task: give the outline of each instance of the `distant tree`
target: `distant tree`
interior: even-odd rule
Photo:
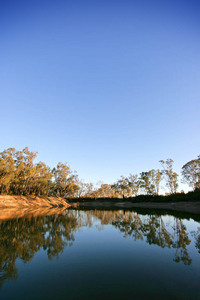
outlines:
[[[162,172],[165,177],[167,182],[167,187],[168,185],[171,194],[173,194],[177,192],[178,184],[178,175],[177,173],[173,171],[173,165],[174,161],[171,159],[167,159],[166,161],[162,160],[160,160],[160,162],[163,168],[163,172]]]
[[[97,198],[110,198],[114,196],[115,192],[113,188],[112,188],[110,184],[101,184],[100,188],[99,188],[95,191],[93,193],[94,197]]]
[[[138,177],[139,176],[130,174],[128,177],[121,176],[121,177],[116,183],[112,185],[112,187],[115,191],[116,195],[117,195],[124,198],[125,197],[132,197],[137,195],[139,189],[138,178]]]
[[[136,175],[130,174],[128,178],[129,192],[130,196],[132,196],[132,197],[137,195],[139,190],[139,184],[138,175]]]
[[[92,198],[103,197],[133,197],[137,195],[140,187],[146,194],[150,195],[159,194],[159,188],[161,180],[164,175],[171,194],[176,193],[178,185],[178,174],[173,169],[173,160],[169,159],[160,161],[163,167],[163,171],[153,169],[147,172],[142,172],[140,176],[131,174],[128,177],[122,176],[113,185],[101,183],[96,187],[91,183],[84,183],[80,181],[76,173],[72,172],[68,164],[59,162],[56,167],[52,169],[42,162],[34,163],[35,159],[37,156],[37,152],[31,151],[26,147],[20,151],[19,151],[14,148],[9,148],[0,153],[0,194],[7,194],[26,195],[30,194],[35,195],[42,195],[66,197],[88,197]],[[200,155],[198,158],[187,162],[182,168],[182,173],[184,181],[188,183],[193,189],[200,189]]]
[[[152,170],[146,172],[142,172],[140,175],[139,184],[142,189],[149,195],[153,195],[154,194],[158,195],[159,194],[159,190],[160,184],[162,177],[162,173],[159,169],[157,170],[152,169]]]
[[[121,177],[117,182],[112,185],[112,187],[115,191],[116,195],[124,198],[126,195],[126,198],[129,194],[128,184],[128,180],[127,177],[121,176]]]
[[[79,189],[80,189],[78,177],[76,174],[71,175],[69,178],[68,178],[66,187],[65,192],[65,196],[69,198],[72,197],[72,198],[74,197],[78,197],[79,193]]]
[[[86,189],[86,183],[85,183],[81,180],[79,178],[78,182],[78,186],[79,188],[77,192],[77,197],[83,197],[85,195]]]
[[[151,171],[143,172],[140,174],[139,182],[140,188],[144,190],[148,195],[151,195],[156,194],[156,189],[155,184],[153,178],[154,174],[153,170],[149,170]]]
[[[93,197],[94,190],[94,186],[93,183],[86,183],[85,185],[85,189],[84,187],[85,191],[84,196],[87,197]]]
[[[184,181],[188,183],[193,189],[193,190],[198,189],[200,188],[200,157],[199,155],[197,159],[194,159],[186,163],[182,168],[182,174]]]

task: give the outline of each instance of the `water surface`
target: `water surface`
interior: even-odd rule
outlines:
[[[191,215],[170,214],[166,212],[160,213],[150,213],[131,211],[77,210],[69,209],[59,214],[35,217],[21,218],[4,221],[0,221],[0,299],[108,299],[200,299],[200,229],[199,218]]]

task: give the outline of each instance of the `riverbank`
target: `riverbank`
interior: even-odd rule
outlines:
[[[163,209],[175,211],[184,212],[195,214],[200,214],[200,201],[188,202],[185,201],[181,202],[169,202],[165,203],[153,202],[146,202],[134,203],[130,201],[115,201],[117,202],[112,201],[96,200],[97,201],[71,202],[70,204],[72,208],[77,208],[77,209],[81,208],[92,209],[132,209],[137,208],[158,209]]]
[[[11,218],[16,216],[29,215],[40,215],[56,213],[53,209],[54,208],[62,209],[63,210],[71,206],[72,208],[81,209],[132,209],[136,208],[153,209],[167,210],[190,213],[193,214],[200,215],[200,201],[190,201],[168,202],[137,202],[129,200],[117,199],[99,199],[94,200],[84,199],[70,199],[66,200],[62,198],[50,197],[22,196],[14,196],[8,195],[6,196],[0,195],[0,218],[5,216]]]
[[[21,209],[28,208],[32,209],[41,208],[65,207],[66,208],[70,206],[63,198],[49,197],[28,196],[24,196],[0,195],[0,209],[10,208]]]

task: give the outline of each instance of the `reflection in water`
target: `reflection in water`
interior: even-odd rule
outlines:
[[[174,261],[178,263],[178,262],[182,261],[185,265],[189,265],[193,262],[189,255],[187,247],[191,242],[189,237],[189,233],[181,218],[175,217],[171,217],[171,222],[169,223],[165,220],[162,215],[140,215],[134,212],[128,211],[100,211],[96,210],[94,211],[89,211],[89,214],[92,214],[101,220],[101,225],[108,224],[112,224],[124,234],[124,237],[131,236],[135,241],[140,240],[145,240],[149,245],[153,244],[159,246],[163,248],[175,248],[175,254]],[[200,228],[194,234],[196,242],[195,245],[200,254]]]
[[[66,209],[64,206],[63,208],[57,207],[39,207],[35,208],[27,207],[19,207],[21,208],[12,207],[10,208],[4,208],[0,210],[0,220],[17,219],[25,217],[28,218],[33,217],[48,216],[52,215],[59,214],[63,213]]]
[[[193,231],[192,234],[195,240],[195,246],[198,250],[199,254],[200,252],[200,228],[199,226],[196,232]]]
[[[199,234],[196,236],[196,244],[195,244],[197,249],[198,249],[198,252],[200,253],[200,232],[199,232]],[[200,231],[200,230],[199,230]]]
[[[68,210],[58,215],[34,217],[15,219],[0,222],[0,287],[7,278],[17,279],[17,274],[16,261],[19,257],[25,264],[34,257],[35,253],[42,249],[46,251],[48,258],[58,257],[65,247],[72,245],[75,238],[74,233],[80,228],[84,226],[89,227],[96,226],[97,221],[100,221],[102,225],[110,224],[123,233],[124,237],[131,237],[134,241],[143,240],[150,245],[156,245],[163,248],[175,248],[175,254],[174,261],[178,262],[182,261],[185,265],[190,265],[192,260],[188,252],[188,246],[191,242],[187,229],[182,219],[175,217],[166,218],[161,215],[141,215],[134,212],[126,211],[108,211],[92,210],[88,211]],[[193,232],[196,247],[200,253],[200,232],[199,228],[197,232]],[[101,229],[103,228],[95,227]]]
[[[176,249],[174,261],[177,262],[183,261],[184,265],[190,265],[192,261],[188,254],[187,245],[189,245],[191,241],[188,236],[187,228],[183,225],[183,221],[175,217],[173,226],[165,223],[162,216],[147,216],[143,218],[137,214],[128,212],[123,215],[115,221],[114,220],[112,224],[122,232],[123,232],[125,236],[129,235],[133,237],[135,241],[139,239],[143,240],[145,237],[147,244],[154,244],[159,246],[163,248],[167,247],[170,248],[172,247]]]
[[[8,278],[17,279],[17,271],[15,263],[18,258],[22,259],[25,264],[34,257],[35,253],[42,249],[46,250],[49,259],[59,255],[67,245],[71,246],[75,236],[73,234],[77,227],[77,219],[71,210],[64,215],[56,215],[34,218],[15,219],[0,223],[0,269],[1,273],[0,282],[0,287],[4,280]]]

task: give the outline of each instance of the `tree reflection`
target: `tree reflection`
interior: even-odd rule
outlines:
[[[199,254],[200,252],[200,228],[199,226],[196,232],[194,231],[193,230],[192,234],[195,240],[195,246],[197,249]]]
[[[121,210],[115,211],[95,210],[85,211],[68,209],[68,210],[59,214],[44,216],[14,219],[0,222],[0,287],[7,278],[17,279],[16,259],[20,259],[25,263],[29,262],[39,250],[43,249],[46,253],[49,259],[58,258],[66,246],[72,246],[74,239],[74,234],[79,228],[96,226],[99,230],[105,225],[111,224],[122,232],[125,237],[131,236],[134,241],[143,240],[150,245],[156,245],[163,248],[167,247],[175,250],[174,262],[182,262],[186,265],[190,265],[192,262],[188,252],[188,247],[191,242],[188,231],[181,218],[171,216],[170,219],[158,214],[141,215],[135,212]],[[196,247],[200,254],[200,228],[198,231],[193,233]]]
[[[199,254],[200,252],[200,233],[199,233],[196,238],[196,242],[195,245],[198,250]]]
[[[162,216],[157,216],[155,215],[146,217],[142,219],[140,216],[134,213],[128,213],[128,215],[123,215],[121,219],[113,222],[113,225],[121,231],[125,233],[125,235],[131,235],[134,239],[134,240],[146,238],[146,242],[151,245],[152,244],[158,245],[163,248],[167,247],[170,248],[172,247],[176,249],[174,261],[177,262],[183,261],[184,265],[191,265],[192,260],[189,256],[187,248],[191,241],[188,236],[186,228],[181,219],[175,218],[175,227],[167,228]]]
[[[183,223],[181,219],[177,219],[176,217],[175,221],[174,232],[175,240],[173,244],[173,246],[176,250],[174,261],[177,262],[183,261],[185,263],[183,264],[190,265],[192,261],[192,260],[189,256],[187,249],[187,245],[189,245],[191,241],[188,236],[187,229],[185,225]]]
[[[178,262],[182,261],[185,265],[189,265],[193,262],[189,255],[187,246],[190,245],[191,241],[189,238],[189,234],[186,227],[183,223],[182,219],[172,217],[174,220],[174,225],[168,224],[164,220],[163,216],[155,215],[145,215],[147,216],[138,215],[137,213],[128,211],[119,211],[115,212],[107,211],[93,211],[92,213],[101,219],[101,224],[112,224],[124,234],[124,237],[130,236],[135,240],[145,240],[150,245],[157,245],[163,248],[175,248],[175,256],[174,261],[178,263]],[[200,239],[198,235],[198,239],[196,236],[196,246],[199,250],[199,243]]]
[[[78,224],[77,219],[77,214],[72,211],[67,211],[67,213],[63,215],[55,215],[43,217],[15,219],[0,223],[0,287],[4,280],[8,278],[16,279],[17,277],[16,261],[19,257],[25,263],[31,260],[40,249],[46,250],[49,259],[55,257],[59,257],[59,255],[67,245],[71,246],[74,240],[74,232],[77,228]]]

